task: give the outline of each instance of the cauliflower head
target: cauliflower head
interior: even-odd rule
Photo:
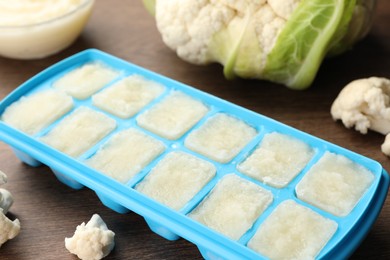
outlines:
[[[376,0],[144,0],[145,7],[155,16],[157,27],[161,34],[163,41],[183,59],[193,64],[206,64],[219,61],[224,67],[224,73],[227,78],[239,77],[265,79],[284,84],[292,89],[303,89],[310,86],[325,56],[339,54],[349,48],[358,40],[366,35],[370,27]]]
[[[90,220],[87,224],[83,223],[77,227],[73,237],[69,238],[65,238],[65,247],[72,253],[76,255],[83,260],[98,260],[103,258],[109,254],[115,246],[114,239],[115,233],[108,229],[107,226],[98,214],[94,214]]]

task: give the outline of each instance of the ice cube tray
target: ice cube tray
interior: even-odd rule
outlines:
[[[132,211],[143,216],[152,231],[172,241],[181,237],[195,244],[204,258],[209,259],[266,259],[266,257],[250,249],[247,245],[260,226],[281,202],[291,200],[312,210],[322,216],[337,223],[337,230],[315,258],[328,259],[342,259],[348,257],[356,248],[368,232],[379,214],[385,200],[389,184],[388,174],[379,163],[370,159],[285,125],[281,123],[223,100],[100,51],[91,49],[72,56],[45,70],[18,87],[0,103],[0,115],[14,102],[25,96],[52,88],[54,82],[72,70],[90,62],[99,62],[120,72],[117,78],[104,87],[101,91],[123,78],[135,74],[163,85],[164,91],[130,118],[121,118],[95,107],[91,97],[81,100],[73,98],[74,108],[66,116],[82,105],[102,113],[116,122],[117,128],[79,157],[73,158],[43,143],[40,138],[58,124],[64,116],[34,135],[28,135],[0,120],[0,139],[10,145],[14,150],[17,157],[30,166],[47,165],[61,182],[75,189],[79,189],[85,186],[95,191],[103,204],[117,212],[122,213]],[[210,192],[222,177],[232,173],[251,182],[272,193],[273,201],[256,220],[251,228],[236,241],[229,238],[203,225],[187,216]],[[371,171],[374,177],[371,183],[351,212],[345,216],[337,216],[301,200],[296,195],[295,188],[311,167],[327,152],[341,155]],[[216,174],[185,206],[178,211],[173,210],[135,190],[136,185],[142,181],[160,160],[173,151],[181,151],[211,163],[216,169]],[[271,186],[242,174],[237,168],[258,146],[265,134],[276,132],[301,140],[313,149],[314,155],[299,174],[293,180],[283,187],[279,188]],[[128,128],[134,128],[159,141],[164,144],[165,150],[127,182],[122,183],[89,167],[84,161],[90,157],[108,140],[118,132]],[[256,132],[229,162],[220,162],[190,149],[185,144],[186,138],[205,124],[210,118],[221,113],[243,121]],[[152,108],[174,91],[179,91],[203,103],[208,109],[204,116],[178,139],[174,140],[164,138],[139,126],[137,122],[138,116]]]

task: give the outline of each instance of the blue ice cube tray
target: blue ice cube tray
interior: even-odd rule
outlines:
[[[130,63],[98,50],[90,49],[77,54],[54,65],[35,76],[10,93],[0,104],[0,115],[11,104],[20,98],[52,87],[53,82],[68,72],[86,63],[98,61],[121,72],[117,80],[136,73],[165,86],[165,92],[145,107],[137,114],[129,119],[120,119],[93,106],[90,98],[86,100],[74,99],[75,109],[82,105],[99,111],[116,120],[118,128],[79,158],[73,158],[39,141],[38,137],[43,135],[51,126],[32,137],[0,121],[0,139],[11,146],[20,160],[33,167],[43,164],[51,168],[58,180],[72,188],[79,189],[85,186],[93,190],[104,205],[119,213],[134,212],[144,217],[151,230],[171,241],[181,237],[195,244],[205,259],[267,259],[265,257],[247,247],[247,243],[267,216],[284,200],[291,199],[313,210],[323,216],[338,223],[338,230],[316,257],[322,259],[343,259],[351,255],[369,231],[381,210],[388,192],[389,180],[388,174],[379,163],[370,159],[251,111]],[[229,173],[234,173],[272,192],[274,201],[238,241],[234,241],[223,235],[195,221],[187,216],[213,188],[221,177]],[[298,199],[295,193],[295,187],[310,168],[327,151],[342,155],[367,168],[374,174],[374,180],[350,214],[344,217],[338,217]],[[215,176],[181,211],[175,211],[138,192],[134,188],[164,156],[173,150],[186,152],[213,163],[218,171]],[[265,133],[276,132],[289,135],[305,142],[313,148],[315,155],[297,177],[285,187],[278,189],[252,179],[240,173],[236,167],[238,163],[242,162],[261,141]],[[166,147],[165,151],[127,183],[123,184],[87,166],[83,160],[92,154],[115,133],[130,125],[163,142]],[[227,163],[219,163],[188,149],[184,145],[184,140],[189,133],[200,126],[210,117],[220,112],[226,113],[242,120],[257,130],[257,135],[240,152],[234,159]],[[137,115],[148,109],[157,103],[172,90],[179,90],[201,101],[209,107],[209,111],[200,121],[178,140],[167,140],[138,126],[136,122]]]

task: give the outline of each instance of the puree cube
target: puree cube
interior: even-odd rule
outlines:
[[[256,130],[242,121],[226,114],[220,113],[207,120],[204,125],[189,134],[185,141],[185,146],[190,149],[221,163],[226,163],[233,159],[250,141],[256,134]]]
[[[337,216],[345,216],[349,214],[374,180],[374,175],[364,167],[355,163],[343,156],[328,152],[326,152],[322,158],[309,170],[297,186],[296,191],[298,198],[333,214]]]
[[[153,138],[134,128],[130,128],[116,134],[111,138],[90,158],[85,162],[90,166],[107,175],[123,183],[125,183],[130,180],[133,176],[139,172],[148,164],[160,154],[164,151],[165,147],[163,143]]]
[[[137,122],[140,126],[165,138],[173,140],[178,139],[202,118],[207,113],[208,109],[203,103],[192,98],[180,92],[176,91],[161,102],[138,117]]]
[[[66,74],[61,78],[54,83],[53,87],[59,90],[63,91],[72,96],[78,99],[85,99],[89,97],[96,92],[102,88],[117,77],[120,73],[99,63],[89,63]]]
[[[17,101],[7,107],[2,116],[2,120],[6,123],[28,134],[32,135],[37,133],[71,110],[73,106],[73,101],[71,97],[59,91],[49,89],[29,96],[22,97]]]
[[[246,231],[250,229],[256,220],[272,202],[273,198],[272,193],[251,182],[232,174],[228,174],[220,180],[211,192],[189,216],[203,224],[225,235],[234,240],[238,240]]]
[[[216,171],[215,166],[211,163],[198,158],[192,155],[181,152],[172,152],[159,162],[157,165],[136,188],[140,192],[176,210],[182,209],[215,175]]]
[[[253,178],[261,181],[272,186],[280,188],[286,186],[306,165],[313,155],[313,151],[307,144],[292,137],[275,132],[265,135],[261,144],[245,161],[238,166],[238,170],[247,175]]]
[[[271,259],[314,259],[335,233],[338,226],[336,222],[326,218],[308,208],[296,203],[292,200],[288,200],[281,203],[260,226],[253,238],[248,242],[248,247],[265,256]]]
[[[161,85],[153,81],[147,80],[139,75],[132,75],[120,81],[96,94],[92,98],[94,105],[112,114],[122,118],[128,118],[132,116],[157,97],[164,91],[164,86]]]
[[[82,154],[115,129],[116,121],[99,112],[97,112],[86,107],[80,107],[61,121],[46,135],[41,138],[42,141],[55,148],[71,156],[76,157]]]

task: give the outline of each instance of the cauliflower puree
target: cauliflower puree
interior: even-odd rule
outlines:
[[[0,55],[12,58],[27,59],[42,58],[55,53],[69,46],[77,37],[85,26],[93,6],[94,0],[18,0],[11,1],[5,0],[0,0]]]

